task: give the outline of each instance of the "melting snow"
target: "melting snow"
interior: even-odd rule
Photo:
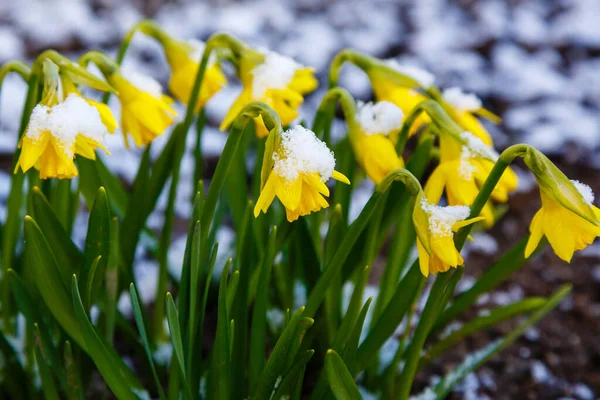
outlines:
[[[400,130],[402,125],[403,113],[401,109],[393,103],[386,101],[382,101],[374,103],[370,102],[366,103],[360,102],[358,104],[357,120],[362,128],[363,133],[368,135],[379,134],[388,135],[393,132]]]
[[[297,70],[302,67],[292,59],[272,51],[264,50],[260,50],[264,57],[264,62],[254,68],[252,72],[253,76],[252,87],[252,95],[254,99],[260,99],[264,96],[265,92],[271,89],[285,89],[292,80]]]
[[[274,167],[274,171],[280,176],[290,181],[296,180],[300,173],[318,173],[322,181],[326,182],[332,175],[335,165],[335,161],[333,153],[324,142],[317,138],[313,132],[301,126],[296,126],[283,133],[281,139],[281,149],[273,153]]]

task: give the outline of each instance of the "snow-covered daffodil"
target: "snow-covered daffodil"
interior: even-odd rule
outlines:
[[[330,206],[324,196],[329,196],[329,190],[325,183],[331,178],[349,184],[348,179],[342,174],[334,170],[335,164],[334,156],[325,143],[318,139],[313,132],[301,126],[296,126],[282,134],[278,147],[272,153],[273,168],[270,172],[254,208],[254,213],[257,217],[261,211],[266,213],[274,198],[278,197],[285,208],[288,221],[292,222],[297,218]]]
[[[108,132],[97,109],[91,105],[78,95],[71,94],[64,101],[57,103],[38,104],[33,110],[26,130],[19,143],[21,152],[15,168],[15,173],[20,168],[24,173],[34,166],[38,170],[42,179],[51,178],[73,178],[79,174],[74,162],[75,155],[80,155],[89,159],[96,159],[95,149],[100,148],[108,153],[103,144],[104,135]]]
[[[456,248],[453,240],[455,231],[463,227],[481,220],[482,217],[467,219],[471,210],[466,206],[438,206],[429,202],[423,193],[417,196],[413,213],[413,221],[417,234],[417,246],[419,258],[420,269],[425,278],[429,275],[447,271],[451,267],[455,268],[463,264],[464,260]]]
[[[590,187],[577,181],[570,181],[545,155],[530,147],[523,157],[525,163],[533,173],[539,186],[542,206],[532,220],[529,228],[531,233],[525,251],[525,256],[529,257],[536,248],[542,236],[546,236],[555,253],[562,259],[569,263],[575,251],[582,250],[600,235],[600,210],[593,205],[594,195]]]
[[[496,152],[480,139],[469,132],[463,132],[459,139],[448,133],[440,133],[440,162],[431,175],[426,184],[424,190],[426,197],[433,203],[437,203],[445,190],[449,205],[462,205],[471,206],[478,194],[480,188],[492,169],[498,156]],[[516,190],[518,183],[518,178],[512,169],[507,167],[491,195],[492,199],[498,202],[506,202],[509,192]],[[481,212],[488,227],[494,223],[494,215],[492,205],[488,202]]]
[[[168,37],[163,42],[164,49],[166,54],[167,60],[171,68],[171,76],[169,82],[169,90],[180,102],[188,104],[198,70],[200,60],[204,51],[205,45],[202,41],[192,40],[187,42]],[[215,59],[211,57],[208,64],[202,83],[197,103],[198,109],[204,106],[208,100],[222,88],[227,82],[226,78]]]
[[[64,96],[67,97],[72,94],[83,98],[87,103],[95,108],[98,112],[100,116],[102,122],[106,128],[109,133],[114,133],[118,127],[118,123],[112,112],[110,108],[107,104],[85,98],[82,95],[75,84],[71,80],[71,79],[65,76],[61,76],[62,90]]]
[[[254,101],[264,102],[277,112],[284,127],[290,125],[292,121],[298,117],[298,110],[304,100],[304,95],[312,91],[317,87],[318,83],[313,73],[313,69],[300,65],[290,58],[271,51],[246,48],[241,54],[238,69],[243,88],[241,93],[230,108],[221,125],[221,130],[227,129],[232,122],[238,115],[244,106]],[[259,138],[263,138],[268,134],[261,117],[257,117],[256,122],[257,128],[256,133]]]
[[[127,70],[120,69],[107,76],[109,83],[116,89],[121,106],[121,125],[126,145],[129,146],[128,137],[130,134],[136,146],[146,145],[160,135],[173,123],[176,113],[172,106],[173,100],[162,93],[162,87],[157,81],[147,75]]]
[[[390,172],[404,166],[404,162],[396,152],[393,139],[401,128],[403,116],[402,110],[392,103],[385,101],[374,103],[359,103],[355,123],[350,123],[350,142],[356,155],[357,160],[372,181],[377,184]]]

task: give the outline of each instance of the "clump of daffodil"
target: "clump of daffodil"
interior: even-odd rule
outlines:
[[[241,93],[230,108],[221,125],[221,130],[226,130],[244,106],[254,101],[264,102],[277,112],[284,127],[290,125],[292,121],[298,117],[298,109],[304,100],[303,96],[316,88],[318,83],[313,73],[313,69],[300,65],[290,58],[271,51],[260,49],[244,48],[239,56],[239,62],[238,69],[243,88]],[[257,117],[256,122],[257,129],[256,133],[259,138],[263,138],[268,134],[261,117]]]
[[[386,101],[382,101],[375,103],[359,103],[355,123],[349,122],[350,130],[349,137],[358,161],[372,181],[377,184],[390,172],[404,166],[404,162],[396,152],[394,144],[402,124],[403,112],[398,106]]]
[[[422,192],[417,196],[413,213],[413,221],[417,234],[417,246],[419,258],[420,269],[425,278],[429,275],[447,271],[451,267],[455,268],[465,262],[454,244],[454,232],[465,226],[472,224],[482,219],[482,217],[467,219],[471,209],[467,206],[438,206],[429,202]]]
[[[177,112],[172,108],[173,100],[169,97],[163,94],[161,84],[147,75],[125,69],[118,68],[106,76],[107,80],[117,91],[117,95],[121,104],[121,125],[126,145],[129,146],[128,135],[131,136],[136,146],[146,145],[162,134],[173,122]]]
[[[471,206],[498,158],[498,154],[480,139],[469,132],[462,132],[459,137],[443,131],[440,135],[440,162],[431,175],[426,184],[424,190],[426,196],[432,203],[438,203],[444,191],[450,205],[462,205]],[[508,193],[515,190],[518,185],[518,178],[512,169],[507,167],[491,195],[492,199],[498,202],[506,202],[508,198]],[[494,214],[492,205],[488,202],[482,210],[481,214],[485,219],[486,226],[491,226],[494,222]]]
[[[330,178],[349,184],[348,179],[342,174],[334,170],[335,166],[334,156],[325,143],[318,139],[313,132],[301,126],[296,126],[283,133],[279,142],[272,155],[273,167],[270,172],[254,208],[254,213],[257,217],[262,210],[265,214],[274,199],[277,196],[285,208],[288,221],[292,222],[297,218],[328,207],[328,203],[324,196],[329,196],[329,190],[326,183]]]
[[[26,129],[19,143],[21,150],[15,169],[15,173],[20,169],[25,172],[34,167],[38,170],[42,179],[51,178],[73,178],[79,174],[74,162],[75,155],[80,155],[86,158],[95,159],[95,149],[100,148],[109,153],[103,144],[104,136],[108,130],[98,109],[68,87],[66,95],[61,86],[61,80],[56,65],[50,61],[45,61],[43,65],[44,92],[41,101],[33,110]]]
[[[570,262],[575,251],[582,250],[594,241],[595,237],[600,236],[600,210],[593,205],[594,195],[590,187],[577,181],[571,181],[551,162],[543,155],[536,151],[530,151],[524,158],[525,162],[534,174],[539,185],[542,205],[540,210],[534,215],[529,228],[531,233],[525,251],[525,256],[529,257],[539,244],[542,236],[546,236],[555,253],[566,262]]]

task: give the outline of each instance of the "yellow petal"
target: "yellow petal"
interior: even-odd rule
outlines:
[[[537,247],[543,235],[543,211],[541,208],[534,216],[530,224],[529,231],[530,229],[530,235],[526,246],[525,253],[525,258],[529,258],[533,252]]]
[[[349,179],[346,176],[339,172],[334,170],[332,173],[332,178],[336,180],[349,185],[350,183]]]
[[[275,186],[276,194],[286,209],[295,210],[299,205],[301,200],[302,188],[302,179],[299,177],[294,180],[290,181],[284,178],[278,177],[275,175],[273,176],[278,178]]]
[[[273,177],[273,173],[272,171],[264,186],[256,203],[254,210],[254,216],[257,218],[261,211],[265,214],[268,208],[272,203],[276,194],[274,184],[275,180]]]
[[[419,239],[417,239],[417,245],[420,269],[423,275],[426,277],[429,275],[429,259],[430,259],[429,255],[421,243]]]

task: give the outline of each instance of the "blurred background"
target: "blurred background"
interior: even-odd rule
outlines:
[[[173,36],[204,39],[218,30],[232,33],[252,45],[269,47],[316,69],[322,87],[307,98],[301,114],[309,122],[324,92],[326,71],[335,52],[350,46],[378,57],[391,58],[432,71],[439,87],[459,86],[482,97],[485,106],[503,118],[501,126],[489,126],[499,150],[516,142],[530,143],[550,156],[571,178],[581,180],[600,193],[600,158],[597,151],[600,144],[600,0],[470,0],[340,1],[329,0],[187,1],[135,0],[0,0],[0,63],[16,58],[30,60],[49,47],[74,57],[89,49],[100,49],[114,55],[122,37],[141,18],[152,17]],[[530,330],[516,344],[467,378],[451,396],[471,399],[548,398],[594,399],[600,387],[600,241],[578,254],[568,266],[548,251],[536,257],[496,292],[479,302],[480,312],[488,306],[511,303],[526,296],[547,295],[561,283],[573,282],[572,296],[536,328]],[[479,233],[467,250],[467,271],[457,290],[466,291],[497,254],[526,232],[532,215],[540,206],[535,181],[524,169],[517,167],[522,183],[510,202],[511,211],[489,233]],[[9,77],[3,86],[0,107],[0,218],[5,218],[11,160],[26,86],[17,77]],[[208,104],[207,114],[210,124],[202,140],[209,163],[219,155],[227,136],[216,127],[240,89],[234,81]],[[160,48],[149,39],[137,34],[125,62],[166,83],[169,71]],[[502,333],[502,327],[473,337],[430,368],[421,378],[422,385],[435,380],[455,361]],[[139,159],[139,152],[124,151],[120,135],[115,135],[107,141],[113,156],[104,158],[111,169],[118,172],[125,181],[131,181]],[[184,160],[177,212],[182,221],[189,217],[193,170],[191,152],[195,135],[189,135],[188,152]],[[360,99],[369,100],[372,95],[367,79],[357,68],[345,67],[340,83]],[[148,290],[141,292],[144,302],[152,301],[156,285],[157,265],[150,259],[136,266],[136,277]],[[177,276],[184,245],[183,238],[175,238],[170,256],[173,276]],[[352,203],[358,211],[368,198],[371,188],[366,181]],[[219,232],[219,243],[232,243],[233,231]],[[156,228],[163,226],[159,211],[153,215],[149,223]],[[83,209],[77,224],[85,232],[87,216]],[[336,131],[343,135],[343,123],[339,120]],[[120,311],[127,313],[127,304],[123,300]],[[160,150],[162,140],[158,140],[154,150]],[[142,247],[138,258],[145,260]]]

